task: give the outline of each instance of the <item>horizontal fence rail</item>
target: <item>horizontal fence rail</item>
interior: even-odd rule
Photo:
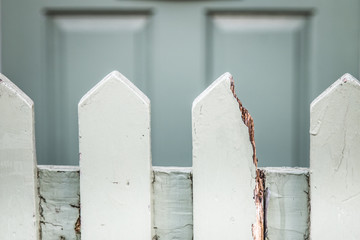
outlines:
[[[193,168],[151,167],[150,128],[150,100],[119,72],[114,71],[108,75],[84,96],[78,105],[79,115],[80,166],[36,166],[33,101],[4,76],[0,74],[0,221],[1,239],[28,239],[32,240],[69,239],[134,239],[165,240],[270,239],[360,239],[360,230],[357,226],[360,212],[360,118],[360,83],[348,73],[344,75],[311,103],[310,144],[310,168],[257,168],[256,150],[253,135],[252,118],[234,93],[233,77],[228,73],[224,74],[195,99],[192,110]]]

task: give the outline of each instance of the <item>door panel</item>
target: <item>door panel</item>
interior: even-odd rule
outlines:
[[[255,138],[260,166],[285,166],[289,164],[296,166],[306,166],[309,159],[299,154],[298,150],[301,146],[307,152],[308,137],[300,133],[305,131],[302,124],[308,125],[309,112],[303,103],[307,102],[308,90],[307,85],[306,66],[303,65],[305,54],[298,54],[308,52],[307,36],[304,36],[308,29],[307,15],[278,15],[241,13],[237,14],[213,14],[209,16],[209,50],[211,59],[209,72],[213,79],[226,71],[231,72],[234,76],[236,92],[240,99],[253,116],[255,127]]]
[[[49,91],[47,97],[49,102],[48,111],[51,118],[48,129],[41,128],[37,131],[46,131],[48,135],[48,155],[55,164],[75,164],[78,160],[78,140],[77,104],[82,96],[108,73],[114,70],[118,70],[131,80],[143,91],[148,94],[145,78],[147,74],[147,53],[146,44],[149,40],[148,34],[149,30],[149,15],[96,15],[54,14],[48,16],[48,33],[47,37],[49,49],[48,54],[48,75],[51,80],[47,82]]]

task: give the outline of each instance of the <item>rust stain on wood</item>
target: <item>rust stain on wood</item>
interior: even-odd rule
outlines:
[[[74,229],[78,235],[79,234],[81,233],[81,221],[80,216],[79,216],[75,224],[75,227]]]
[[[245,107],[243,107],[242,103],[237,96],[235,92],[235,86],[233,78],[231,76],[231,81],[230,88],[233,94],[239,105],[240,110],[242,115],[242,119],[244,123],[248,128],[250,141],[252,146],[253,152],[253,162],[255,166],[256,172],[255,182],[254,197],[256,209],[256,222],[252,226],[252,234],[254,240],[264,240],[265,236],[264,221],[264,175],[262,171],[258,167],[258,160],[256,154],[256,149],[254,133],[254,122],[252,117],[248,111]]]

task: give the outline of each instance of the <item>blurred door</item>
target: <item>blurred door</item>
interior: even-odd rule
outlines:
[[[152,115],[152,152],[154,165],[191,166],[191,106],[193,99],[221,74],[229,70],[234,76],[238,95],[255,119],[255,135],[260,166],[308,166],[308,141],[309,105],[312,99],[346,71],[358,77],[359,17],[359,1],[353,0],[339,3],[335,1],[227,1],[100,1],[50,1],[34,0],[28,1],[2,0],[2,54],[3,72],[29,95],[35,102],[38,163],[78,165],[77,114],[77,103],[84,94],[107,74],[113,70],[118,70],[137,85],[151,99]]]

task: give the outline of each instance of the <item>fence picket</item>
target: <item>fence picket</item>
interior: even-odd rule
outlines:
[[[80,177],[81,211],[82,224],[81,229],[82,239],[86,240],[93,239],[127,239],[132,240],[151,239],[151,173],[150,128],[150,103],[147,97],[119,72],[114,71],[108,75],[84,96],[79,103],[79,129],[80,151]]]
[[[0,176],[0,204],[1,208],[0,221],[0,227],[1,239],[27,239],[32,240],[39,239],[39,235],[38,222],[39,224],[37,191],[36,170],[35,144],[34,131],[34,110],[33,101],[8,79],[4,75],[0,74]]]
[[[359,239],[360,235],[360,229],[358,226],[360,210],[360,163],[359,159],[360,153],[360,83],[353,77],[349,74],[345,74],[312,102],[311,107],[310,137],[311,147],[310,153],[311,187],[311,239]]]
[[[194,100],[192,111],[193,155],[193,186],[194,220],[194,238],[198,240],[225,239],[252,239],[252,226],[255,222],[255,204],[253,199],[255,184],[255,166],[253,162],[253,150],[249,138],[249,131],[242,120],[242,115],[239,109],[239,105],[231,90],[232,76],[228,72],[219,78]]]

